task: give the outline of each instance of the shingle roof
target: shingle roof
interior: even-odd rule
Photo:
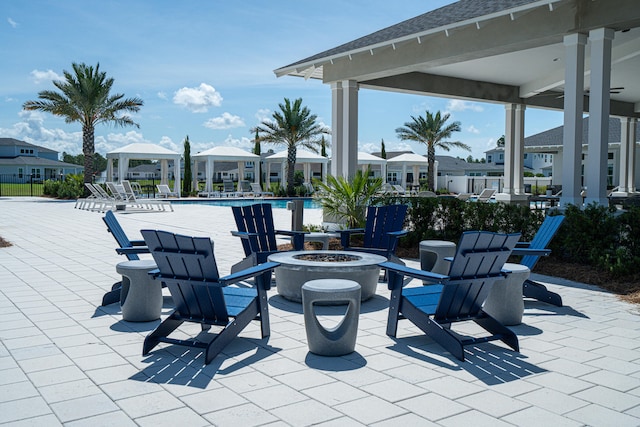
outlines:
[[[461,0],[380,30],[352,41],[288,65],[281,68],[286,68],[368,47],[400,39],[450,25],[501,12],[527,4],[539,2],[541,0]]]
[[[33,144],[23,141],[12,138],[0,138],[0,146],[28,146],[37,148],[39,151],[46,152],[58,152],[55,150]]]
[[[560,126],[525,138],[524,143],[525,147],[556,146],[561,146],[563,139],[563,126]],[[621,143],[621,126],[619,118],[609,117],[609,143]],[[585,117],[583,120],[583,139],[582,144],[585,145],[588,143],[589,129],[589,118]],[[640,122],[638,122],[636,128],[636,141],[640,143]]]
[[[57,167],[78,168],[82,170],[83,166],[49,159],[39,157],[29,156],[17,156],[19,157],[7,158],[0,158],[0,165],[6,166],[9,165],[21,166],[25,165],[32,166]]]

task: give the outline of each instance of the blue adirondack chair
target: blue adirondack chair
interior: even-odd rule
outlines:
[[[130,240],[122,228],[112,211],[107,211],[104,215],[103,220],[107,227],[108,232],[112,234],[119,246],[116,250],[119,254],[124,254],[128,260],[139,260],[138,253],[149,253],[144,240]],[[120,302],[120,296],[122,283],[121,281],[113,284],[111,291],[107,292],[103,297],[101,305],[104,306],[118,302]]]
[[[143,349],[143,356],[147,354],[161,342],[204,349],[206,365],[254,319],[260,322],[262,339],[270,335],[268,311],[267,291],[270,287],[272,270],[279,264],[270,262],[220,278],[211,241],[208,237],[190,237],[164,231],[142,230],[142,234],[158,267],[155,279],[160,280],[168,287],[176,307],[173,313],[145,338]],[[194,339],[176,339],[167,337],[185,322],[199,323],[204,331],[209,330],[210,326],[221,326],[221,330],[215,334],[213,340],[201,341]],[[229,286],[251,278],[255,279],[253,287],[235,287]]]
[[[519,351],[518,339],[514,333],[482,310],[482,306],[494,283],[504,278],[505,274],[502,269],[521,234],[501,234],[489,232],[474,231],[463,233],[451,264],[448,276],[410,268],[389,262],[382,263],[381,267],[386,269],[389,277],[388,284],[391,294],[386,334],[395,338],[399,319],[408,319],[435,341],[460,360],[464,362],[464,347],[495,340],[500,340],[516,351]],[[464,337],[451,330],[451,323],[472,320],[492,335],[483,337]],[[430,284],[425,286],[403,287],[405,277],[418,279]]]
[[[523,255],[520,264],[527,266],[532,272],[541,255],[531,255],[531,250],[541,250],[546,249],[548,245],[559,229],[565,218],[562,214],[561,215],[546,216],[544,220],[531,242],[519,242],[513,251],[513,255]],[[523,285],[523,296],[552,304],[560,307],[563,306],[561,296],[556,293],[550,291],[543,285],[537,282],[527,279]]]
[[[304,246],[304,232],[300,231],[275,230],[271,203],[259,203],[246,206],[232,207],[233,214],[238,230],[230,232],[232,235],[240,237],[245,255],[245,259],[233,266],[231,270],[233,272],[266,262],[268,256],[278,251],[276,239],[277,235],[287,236],[291,237],[291,242],[294,250],[303,250]]]
[[[404,222],[407,210],[407,205],[397,204],[398,205],[378,206],[369,206],[367,210],[365,228],[349,229],[341,230],[341,244],[345,250],[352,251],[361,251],[381,255],[397,262],[401,261],[395,255],[398,239],[406,235],[407,231],[403,229]],[[355,234],[362,234],[364,239],[362,246],[352,246],[350,240],[351,236]]]

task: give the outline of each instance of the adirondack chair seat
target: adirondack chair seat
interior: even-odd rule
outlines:
[[[158,267],[155,279],[166,284],[175,304],[175,310],[152,332],[145,338],[142,355],[146,355],[160,343],[165,343],[203,349],[205,364],[209,363],[253,320],[259,321],[262,339],[270,335],[268,312],[267,290],[270,289],[272,270],[279,265],[275,263],[266,263],[220,278],[213,250],[213,242],[207,237],[193,237],[180,235],[164,231],[150,230],[141,230],[142,234]],[[168,336],[185,322],[199,323],[204,331],[210,331],[210,326],[221,326],[220,330],[216,333],[207,332],[208,338],[201,340],[196,338],[182,339],[171,338]],[[247,279],[253,279],[253,285],[249,288],[231,286],[239,283],[248,284]]]
[[[388,271],[388,286],[391,291],[387,328],[387,335],[396,337],[399,320],[406,319],[410,321],[459,360],[464,361],[464,347],[496,340],[500,340],[514,350],[519,351],[518,337],[509,329],[484,311],[482,307],[495,282],[504,278],[507,273],[502,268],[521,234],[504,234],[485,232],[464,232],[459,242],[448,275],[444,275],[415,269],[389,262],[382,263],[381,267]],[[467,337],[453,330],[451,324],[464,321],[473,321],[487,331],[490,335]],[[430,284],[426,286],[405,286],[405,277],[419,280]]]

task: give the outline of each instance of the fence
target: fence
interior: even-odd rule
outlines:
[[[24,174],[20,176],[16,174],[0,174],[0,197],[39,196],[43,196],[44,182],[41,177],[34,175],[28,175]]]

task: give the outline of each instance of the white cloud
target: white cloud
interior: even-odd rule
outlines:
[[[195,113],[202,113],[207,112],[209,107],[213,106],[218,107],[221,105],[223,99],[219,92],[216,91],[214,87],[201,82],[200,86],[192,88],[183,87],[176,92],[173,98],[173,102],[178,105],[182,106]]]
[[[271,120],[272,115],[272,111],[269,109],[260,109],[256,112],[255,116],[259,122],[263,122],[265,120]]]
[[[20,25],[10,17],[6,19],[8,20],[7,21],[11,27],[16,28]]]
[[[475,134],[479,134],[481,133],[479,129],[472,125],[470,125],[467,129],[466,128],[467,132]]]
[[[482,105],[473,102],[455,99],[453,99],[448,102],[446,107],[447,111],[466,111],[481,112],[485,110]]]
[[[381,146],[380,144],[368,143],[358,143],[359,151],[367,153],[380,152]]]
[[[166,94],[166,93],[161,91],[157,93],[157,97],[164,100],[167,100],[168,98]]]
[[[50,69],[46,71],[34,70],[30,73],[35,84],[41,83],[45,81],[49,82],[55,80],[64,80],[62,76],[59,75]]]
[[[246,126],[241,117],[233,115],[225,111],[221,116],[212,118],[207,121],[202,125],[208,128],[215,130],[228,129]]]
[[[254,141],[251,139],[246,137],[242,137],[239,139],[235,138],[230,133],[227,137],[222,145],[227,146],[232,146],[245,149],[252,149],[254,146]]]

